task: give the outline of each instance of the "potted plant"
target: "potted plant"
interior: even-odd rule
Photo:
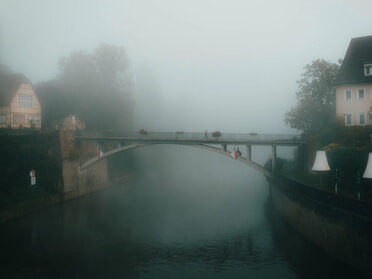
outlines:
[[[221,135],[222,135],[220,131],[214,131],[212,134],[213,137],[218,139]]]

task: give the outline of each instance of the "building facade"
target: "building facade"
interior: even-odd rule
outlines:
[[[22,75],[18,74],[2,74],[0,77],[0,128],[28,128],[41,129],[41,106],[30,81]]]
[[[368,125],[372,125],[372,36],[367,36],[365,37],[353,38],[350,42],[338,75],[335,82],[336,96],[336,116],[341,119],[348,126],[353,126],[358,125],[363,126]]]

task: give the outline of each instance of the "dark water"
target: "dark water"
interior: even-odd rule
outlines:
[[[202,278],[363,278],[362,275],[331,258],[303,239],[284,222],[270,206],[268,184],[262,175],[242,164],[221,155],[182,146],[154,146],[135,151],[141,159],[142,171],[135,181],[126,185],[118,185],[107,190],[39,212],[8,224],[0,228],[0,278]]]

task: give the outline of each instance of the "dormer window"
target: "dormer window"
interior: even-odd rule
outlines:
[[[372,76],[372,63],[368,63],[370,64],[364,64],[364,76]]]

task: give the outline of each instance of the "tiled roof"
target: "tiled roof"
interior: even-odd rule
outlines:
[[[8,73],[4,74],[0,74],[0,107],[3,106],[9,106],[16,93],[22,83],[30,83],[30,81],[22,74],[13,74]]]

